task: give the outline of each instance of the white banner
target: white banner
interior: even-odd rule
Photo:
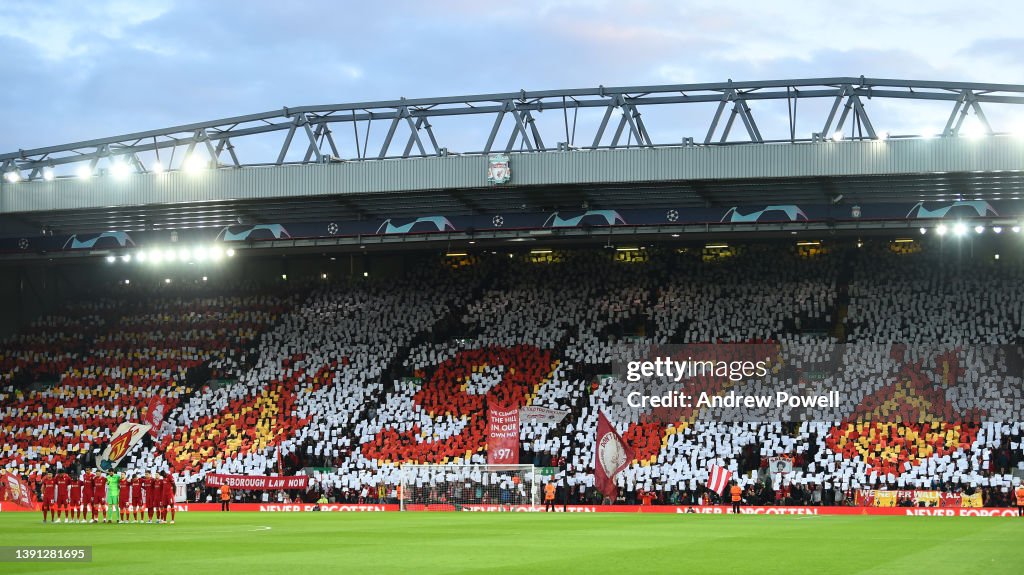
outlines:
[[[781,456],[769,457],[769,470],[773,487],[777,488],[784,485],[788,485],[792,477],[793,465],[792,458]]]
[[[520,417],[520,422],[527,421],[556,424],[563,420],[570,413],[563,411],[536,406],[526,406],[519,409]]]

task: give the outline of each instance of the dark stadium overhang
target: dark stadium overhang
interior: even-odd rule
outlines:
[[[848,205],[893,202],[941,201],[955,199],[1009,200],[1024,197],[1024,172],[984,172],[863,176],[845,176],[743,180],[703,180],[629,185],[595,184],[441,190],[395,194],[388,193],[181,203],[19,213],[0,216],[0,232],[4,235],[35,234],[44,229],[59,233],[96,233],[109,230],[134,231],[162,229],[216,228],[238,224],[337,221],[414,217],[434,212],[451,216],[522,211],[534,212],[585,208],[596,209],[677,208],[783,203],[812,204],[834,203]]]

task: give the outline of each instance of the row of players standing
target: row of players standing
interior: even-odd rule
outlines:
[[[97,523],[101,518],[103,523],[154,523],[168,523],[174,524],[175,514],[174,502],[176,486],[172,475],[161,477],[155,473],[143,473],[129,474],[98,471],[94,473],[86,471],[77,480],[65,473],[49,474],[43,479],[41,495],[43,522],[47,522],[47,514],[53,523]]]

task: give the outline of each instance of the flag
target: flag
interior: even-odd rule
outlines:
[[[112,435],[109,443],[97,461],[97,467],[104,471],[109,471],[115,468],[118,464],[152,427],[150,425],[131,422],[125,422],[120,425]]]
[[[595,450],[594,474],[596,487],[603,494],[614,501],[617,496],[618,491],[614,481],[615,476],[625,468],[633,458],[632,450],[627,446],[603,413],[599,411]]]
[[[716,465],[712,465],[709,478],[707,485],[708,489],[721,495],[723,491],[728,484],[733,474],[727,469]]]
[[[18,477],[12,474],[0,474],[0,501],[7,499],[14,502],[23,507],[30,509],[34,508],[33,497],[32,492],[26,483]]]
[[[151,425],[150,434],[155,437],[159,435],[166,416],[167,404],[166,400],[162,397],[158,396],[153,396],[148,405],[143,423]]]
[[[519,410],[515,408],[509,408],[497,406],[489,409],[489,416],[487,454],[487,464],[514,464],[518,463],[520,443],[520,433]]]

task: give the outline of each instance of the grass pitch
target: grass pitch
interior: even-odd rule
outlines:
[[[92,545],[92,563],[0,564],[0,573],[204,574],[331,573],[717,573],[932,573],[1024,573],[1024,519],[991,517],[764,516],[644,514],[446,513],[243,513],[179,513],[177,525],[116,525],[42,524],[38,513],[5,513],[0,516],[0,545]]]

